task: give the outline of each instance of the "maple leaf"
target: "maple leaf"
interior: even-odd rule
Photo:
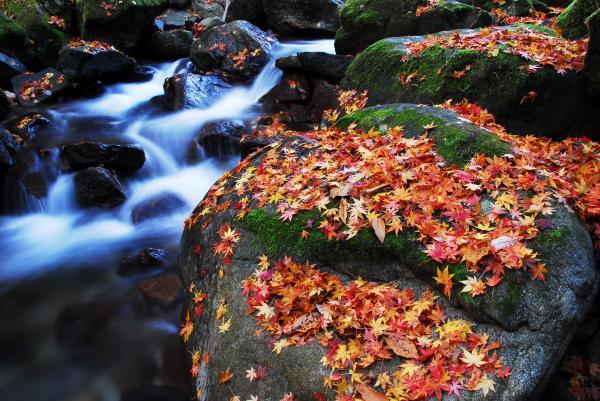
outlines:
[[[285,347],[289,346],[289,344],[288,339],[284,338],[281,339],[275,342],[272,353],[273,352],[277,354],[281,354],[280,353]]]
[[[182,337],[184,342],[187,343],[193,331],[193,323],[190,319],[190,314],[188,310],[186,313],[185,323],[183,324],[179,333]]]
[[[356,390],[360,393],[364,401],[389,401],[387,397],[373,389],[367,385],[360,383],[355,385]]]
[[[448,270],[448,265],[442,272],[438,267],[434,278],[435,282],[439,284],[444,286],[444,295],[450,298],[451,296],[452,288],[453,284],[452,279],[456,274],[450,274]]]
[[[294,395],[291,393],[287,393],[278,401],[294,401],[295,399]]]
[[[219,325],[219,333],[223,334],[229,330],[231,326],[231,318]]]
[[[463,356],[461,357],[461,361],[463,361],[468,366],[472,366],[479,367],[485,364],[486,363],[483,359],[485,355],[483,354],[478,353],[476,349],[472,350],[474,351],[472,352],[467,351],[469,350],[463,349]]]
[[[273,307],[270,306],[263,302],[256,308],[258,311],[257,316],[263,316],[265,320],[269,320],[270,318],[274,316],[275,312]]]
[[[268,256],[266,255],[261,255],[262,256],[259,256],[260,263],[259,261],[258,266],[262,269],[267,269],[270,265],[270,263],[268,261]]]
[[[541,280],[541,281],[545,281],[545,277],[544,275],[547,271],[548,270],[544,267],[547,266],[543,263],[538,263],[534,266],[533,266],[531,270],[532,274],[532,279],[536,279],[537,278]]]
[[[467,280],[460,281],[464,286],[461,292],[469,293],[473,296],[482,295],[485,291],[485,284],[482,280],[472,277],[467,276]]]
[[[495,382],[492,380],[484,373],[480,380],[475,386],[475,390],[480,390],[483,392],[484,396],[487,396],[490,390],[494,392],[495,392]]]
[[[219,376],[219,383],[222,384],[229,382],[233,377],[234,375],[232,372],[230,367],[229,366],[226,370],[221,372]]]

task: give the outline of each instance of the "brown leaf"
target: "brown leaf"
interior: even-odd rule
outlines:
[[[386,233],[386,229],[384,220],[380,217],[376,218],[371,221],[372,228],[373,228],[375,233],[381,242],[383,243],[385,239]]]
[[[415,346],[412,342],[405,339],[396,338],[390,337],[385,338],[386,343],[392,350],[395,354],[404,358],[415,359],[419,357],[417,350]]]
[[[386,396],[376,391],[367,385],[361,383],[355,384],[355,389],[360,393],[364,401],[389,401]]]

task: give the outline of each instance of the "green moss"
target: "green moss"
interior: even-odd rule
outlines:
[[[554,248],[564,238],[569,235],[570,231],[568,227],[563,226],[563,227],[543,231],[536,237],[535,241],[538,246],[548,249]]]
[[[470,129],[447,123],[444,119],[436,117],[428,112],[426,107],[422,112],[415,108],[394,109],[392,105],[391,109],[381,108],[367,108],[344,117],[338,122],[338,126],[345,129],[354,121],[359,128],[366,131],[373,128],[383,131],[396,126],[402,126],[406,135],[413,137],[424,133],[424,126],[433,122],[437,127],[430,131],[435,141],[436,151],[451,165],[463,165],[470,161],[475,154],[483,154],[489,156],[499,156],[510,152],[510,146],[495,135],[471,126]]]
[[[549,36],[555,37],[559,36],[558,33],[554,30],[543,25],[518,23],[514,25],[520,28],[528,29],[533,31],[543,33]]]
[[[519,290],[518,285],[515,278],[515,274],[508,273],[504,276],[503,283],[506,289],[506,296],[502,297],[500,301],[500,305],[501,311],[505,317],[509,317],[516,312],[520,302],[520,294]]]
[[[581,38],[587,34],[587,28],[585,24],[586,19],[598,9],[600,4],[595,0],[575,0],[557,17],[556,24],[560,29],[562,34],[565,38],[574,39]]]
[[[0,47],[2,51],[7,51],[11,52],[15,55],[19,55],[24,52],[28,45],[28,41],[26,32],[23,27],[10,18],[1,13],[0,14]]]

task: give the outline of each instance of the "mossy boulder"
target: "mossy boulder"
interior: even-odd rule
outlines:
[[[170,5],[168,0],[125,0],[119,1],[85,0],[75,0],[77,17],[79,24],[79,32],[82,39],[87,40],[103,40],[126,52],[133,52],[137,48],[145,34],[151,31],[153,20]]]
[[[12,19],[0,12],[0,51],[12,57],[15,57],[25,62],[31,61],[35,54],[31,48],[31,42],[22,26],[17,23]]]
[[[499,9],[512,16],[525,16],[531,14],[534,9],[534,0],[511,0],[505,1],[483,0],[457,0],[463,3],[472,5],[491,12],[494,9]]]
[[[336,50],[339,54],[353,54],[361,51],[377,40],[393,36],[419,35],[461,28],[474,28],[493,24],[493,17],[486,11],[468,4],[460,3],[452,0],[444,1],[438,6],[417,15],[417,7],[426,5],[427,1],[421,0],[349,0],[340,11],[341,27],[336,34],[335,42]]]
[[[456,294],[450,299],[445,298],[433,282],[432,275],[441,265],[427,257],[416,233],[406,229],[397,235],[388,234],[382,244],[371,229],[362,229],[355,237],[343,241],[329,240],[316,227],[305,240],[301,239],[302,231],[322,217],[318,209],[295,214],[291,222],[283,222],[274,205],[252,208],[243,219],[237,218],[239,197],[228,191],[248,169],[259,168],[267,152],[286,154],[292,151],[299,157],[308,157],[313,148],[300,138],[286,138],[280,145],[255,154],[246,166],[223,181],[223,187],[227,194],[219,198],[218,205],[231,204],[229,208],[195,222],[185,230],[180,247],[179,261],[180,273],[185,288],[194,288],[207,294],[201,314],[191,317],[194,328],[188,343],[190,350],[209,353],[211,357],[208,366],[201,366],[195,385],[202,390],[199,400],[224,401],[230,399],[232,393],[242,396],[255,395],[260,399],[275,400],[290,392],[300,399],[312,399],[314,392],[325,391],[321,377],[328,375],[319,361],[326,351],[315,340],[302,347],[287,348],[279,355],[270,351],[268,338],[253,335],[258,327],[253,316],[249,316],[241,284],[255,270],[259,255],[266,254],[271,261],[288,255],[298,262],[309,261],[329,273],[337,274],[345,283],[360,275],[366,280],[397,283],[401,288],[413,288],[418,294],[427,289],[437,292],[447,315],[477,323],[477,327],[503,344],[498,352],[513,374],[505,381],[498,381],[494,393],[490,392],[486,399],[512,401],[538,398],[549,374],[557,365],[577,327],[591,306],[597,291],[600,277],[595,265],[592,242],[584,225],[564,207],[557,205],[555,214],[551,218],[552,229],[545,230],[531,245],[548,265],[549,272],[544,282],[510,272],[492,294],[475,298]],[[438,152],[448,159],[461,162],[474,153],[494,155],[508,151],[505,144],[451,112],[415,105],[391,105],[387,108],[367,109],[346,117],[339,122],[342,127],[353,121],[362,127],[380,129],[389,124],[404,125],[408,136],[424,130],[420,124],[434,122],[440,127],[432,130]],[[225,224],[233,226],[240,234],[240,241],[236,244],[231,264],[224,267],[212,247],[220,241],[219,229]],[[244,371],[259,364],[267,366],[269,372],[265,381],[255,385],[244,379]],[[215,319],[221,301],[227,303],[231,326],[228,331],[220,333],[218,327],[222,322]],[[456,156],[446,151],[444,139],[459,137],[452,145],[465,147]],[[231,391],[224,391],[218,375],[230,368],[234,377],[224,385]],[[468,274],[461,264],[448,267],[460,281]],[[186,310],[194,310],[193,294],[187,293],[185,303]],[[463,394],[462,399],[481,399],[479,394]],[[394,358],[392,370],[401,362]],[[486,210],[485,199],[481,201],[482,210]],[[324,176],[321,185],[328,185]]]
[[[583,74],[587,81],[589,92],[596,96],[600,96],[600,8],[590,16],[586,21],[590,34],[589,46],[585,58]]]
[[[493,57],[484,52],[431,46],[418,55],[410,55],[406,44],[423,41],[425,36],[399,38],[388,38],[375,43],[358,55],[348,69],[342,83],[345,87],[368,91],[370,105],[401,102],[438,104],[450,99],[458,101],[465,98],[486,108],[513,133],[536,134],[558,138],[577,133],[597,137],[598,133],[590,116],[582,114],[582,110],[600,110],[597,103],[587,95],[584,78],[572,71],[560,74],[550,67],[541,68],[535,73],[529,73],[526,68],[531,62],[518,56],[501,52]],[[535,101],[527,101],[526,97],[533,90],[537,95]],[[462,72],[463,76],[457,79],[454,72]],[[461,33],[467,34],[475,32],[462,29]],[[406,79],[412,75],[410,82],[402,82],[402,78]],[[451,31],[440,35],[452,34],[457,31]]]
[[[45,66],[51,66],[56,65],[58,58],[58,52],[64,46],[68,40],[68,35],[63,31],[48,23],[49,14],[34,0],[7,0],[0,8],[3,13],[11,18],[22,28],[24,33],[31,39],[31,45],[29,45],[33,50],[38,61]],[[19,29],[14,25],[8,24],[13,33],[17,33],[16,39],[22,43],[23,40],[19,33]],[[25,52],[24,48],[22,50],[17,52]],[[16,48],[16,44],[11,46]]]
[[[113,48],[104,48],[96,49],[77,46],[67,45],[59,52],[59,65],[68,81],[74,83],[88,83],[97,80],[101,80],[106,82],[114,80],[133,71],[137,65],[136,60]]]
[[[556,18],[556,24],[565,38],[573,39],[577,39],[585,36],[588,32],[585,22],[588,17],[600,8],[600,3],[595,0],[575,0]]]

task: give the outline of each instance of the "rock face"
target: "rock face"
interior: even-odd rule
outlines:
[[[279,1],[263,1],[264,10],[267,16],[269,26],[273,28],[276,32],[283,34],[317,34],[333,36],[340,26],[339,15],[339,11],[344,2],[340,0],[281,0]]]
[[[134,224],[139,224],[149,220],[161,217],[181,210],[187,205],[177,194],[170,192],[165,192],[149,198],[141,202],[133,208],[131,215],[132,220]]]
[[[0,128],[0,173],[6,172],[14,163],[14,158],[18,149],[19,149],[21,145],[21,141],[16,136],[12,134],[8,131],[4,129]]]
[[[593,0],[575,0],[556,18],[556,24],[560,29],[563,36],[570,39],[577,39],[585,36],[588,32],[585,22],[587,18],[599,8],[599,6],[597,2]]]
[[[500,52],[496,57],[490,57],[483,52],[431,46],[415,57],[408,54],[407,44],[421,42],[425,37],[386,38],[374,44],[358,56],[348,69],[343,85],[360,90],[368,90],[369,101],[371,105],[397,102],[432,103],[441,103],[449,99],[467,99],[488,109],[510,132],[526,134],[533,133],[556,138],[571,134],[578,135],[589,135],[592,139],[598,135],[592,116],[597,115],[598,103],[587,94],[585,81],[581,75],[571,71],[561,74],[551,67],[540,68],[534,75],[527,72],[529,61],[515,55]],[[454,34],[471,35],[476,31],[465,30],[441,33],[440,35],[450,35]],[[526,97],[532,90],[536,95],[535,101],[528,101]],[[402,83],[399,77],[407,79],[412,73],[415,78],[407,83]],[[455,79],[455,70],[462,75]]]
[[[218,18],[222,18],[224,13],[224,9],[222,4],[218,1],[204,0],[192,0],[192,8],[194,12],[198,14],[203,18],[211,18],[215,17]]]
[[[95,49],[91,47],[69,45],[60,50],[59,56],[59,65],[67,80],[71,82],[88,82],[96,80],[113,80],[131,72],[136,68],[137,64],[134,59],[113,48],[103,49]]]
[[[0,51],[11,57],[20,59],[24,61],[31,61],[34,57],[34,53],[30,45],[30,40],[28,39],[26,31],[17,23],[0,12]]]
[[[84,207],[95,207],[105,209],[113,208],[123,203],[126,199],[125,191],[117,177],[113,173],[106,169],[101,167],[91,167],[76,173],[74,178],[76,195],[79,204]]]
[[[583,74],[587,81],[589,91],[596,96],[600,96],[600,10],[593,13],[586,22],[590,33],[590,38],[588,50],[586,54],[585,59]]]
[[[245,126],[231,121],[220,121],[216,122],[211,122],[202,127],[197,137],[197,142],[204,150],[206,155],[220,157],[233,155],[239,153],[240,140],[247,131]]]
[[[178,110],[188,108],[206,108],[218,100],[221,95],[231,86],[222,79],[213,75],[186,74],[185,73],[175,75],[165,81],[164,87],[165,91],[165,99],[168,110]]]
[[[155,27],[159,30],[162,31],[185,28],[187,23],[200,21],[200,17],[194,16],[193,14],[183,10],[171,8],[169,8],[162,14],[155,18],[154,23]]]
[[[168,31],[161,31],[153,33],[148,44],[148,50],[153,54],[161,58],[168,59],[174,59],[187,57],[190,51],[191,46],[194,41],[194,37],[192,32],[187,30],[172,30]]]
[[[104,9],[101,2],[94,0],[78,0],[76,4],[76,10],[81,39],[100,40],[105,41],[126,52],[134,50],[141,41],[146,30],[150,29],[154,20],[169,4],[169,0],[145,0],[125,1],[115,4],[108,10]]]
[[[330,373],[322,367],[321,358],[328,352],[314,340],[301,347],[289,347],[278,353],[271,351],[274,340],[254,334],[259,327],[248,313],[242,282],[255,270],[259,255],[266,253],[273,262],[286,255],[298,261],[308,261],[327,272],[337,274],[345,284],[359,276],[378,283],[393,282],[404,288],[414,288],[418,294],[430,287],[441,298],[446,315],[476,323],[476,330],[488,333],[490,338],[501,342],[501,348],[496,351],[513,373],[505,380],[496,380],[495,391],[486,395],[489,400],[517,401],[538,398],[546,377],[557,365],[578,324],[590,308],[598,288],[599,274],[595,265],[590,237],[582,223],[562,206],[558,206],[552,218],[553,229],[539,235],[531,245],[549,267],[545,282],[520,279],[510,273],[494,291],[494,296],[473,298],[456,295],[451,303],[438,292],[430,275],[438,265],[424,255],[416,238],[404,230],[395,242],[389,234],[382,245],[371,230],[345,241],[327,240],[323,234],[303,240],[299,237],[312,215],[294,216],[291,223],[282,222],[273,205],[253,210],[243,219],[236,219],[237,209],[232,207],[210,217],[210,223],[195,221],[183,235],[179,262],[184,289],[194,284],[196,290],[208,294],[199,317],[192,316],[193,329],[188,344],[191,350],[210,353],[209,365],[200,367],[195,385],[203,390],[200,400],[222,401],[231,399],[231,394],[254,395],[261,399],[277,400],[288,392],[300,399],[310,400],[315,392],[324,392],[322,378]],[[491,155],[506,151],[507,145],[490,133],[472,125],[452,112],[425,106],[391,105],[383,109],[365,110],[359,115],[346,120],[356,119],[363,127],[393,124],[409,126],[406,136],[422,135],[423,122],[437,122],[429,134],[436,139],[436,147],[443,149],[451,138],[458,136],[460,145],[447,147],[448,156],[463,159],[476,153]],[[257,167],[269,152],[273,157],[293,150],[305,157],[311,157],[304,141],[294,138],[286,141],[278,148],[265,150],[224,181],[224,188],[230,188],[250,168]],[[240,232],[240,241],[236,244],[231,263],[226,266],[221,277],[222,259],[209,249],[223,238],[222,226],[228,223]],[[268,376],[258,385],[243,377],[246,370],[259,364],[268,367]],[[392,371],[404,361],[397,358],[364,373],[375,377],[383,371]],[[224,391],[218,379],[228,368],[234,375],[225,385],[232,391]],[[237,196],[225,194],[218,199],[218,205],[238,202]],[[482,394],[461,392],[462,399],[482,399]],[[191,293],[186,299],[186,310],[193,310],[194,304]],[[219,330],[219,326],[228,321],[232,324],[229,330]],[[214,316],[222,315],[225,302],[226,316],[219,321]],[[328,319],[320,311],[316,319]],[[451,155],[461,145],[460,155]],[[329,185],[324,178],[322,186]]]
[[[18,103],[22,106],[33,106],[53,98],[58,95],[63,91],[68,88],[69,85],[61,72],[53,68],[48,68],[37,73],[28,73],[15,76],[11,79],[12,84]]]
[[[27,71],[27,67],[17,59],[8,56],[0,52],[0,83],[10,82],[10,80],[13,76],[25,73]]]
[[[267,17],[263,7],[263,0],[231,0],[227,16],[227,22],[239,20],[245,20],[264,29]]]
[[[257,75],[269,59],[268,53],[279,44],[275,37],[261,30],[247,21],[235,21],[210,29],[202,34],[193,44],[190,53],[190,58],[196,67],[202,71],[209,71],[215,69],[219,69],[242,81],[246,81]]]
[[[143,150],[140,146],[128,144],[107,144],[95,142],[84,142],[62,146],[61,154],[67,161],[71,169],[76,170],[85,169],[89,167],[93,167],[104,166],[120,172],[133,172],[139,170],[145,162],[145,154]]]
[[[335,45],[338,54],[356,54],[378,40],[389,37],[398,36],[420,35],[461,28],[475,28],[487,26],[493,24],[493,18],[490,13],[474,6],[450,0],[428,10],[419,15],[416,14],[417,6],[427,4],[418,0],[372,0],[349,0],[340,11],[341,27],[336,34]]]
[[[172,273],[168,273],[142,280],[137,287],[139,291],[143,294],[150,304],[154,304],[166,308],[174,305],[174,304],[181,295],[182,291],[181,283],[177,274]]]

